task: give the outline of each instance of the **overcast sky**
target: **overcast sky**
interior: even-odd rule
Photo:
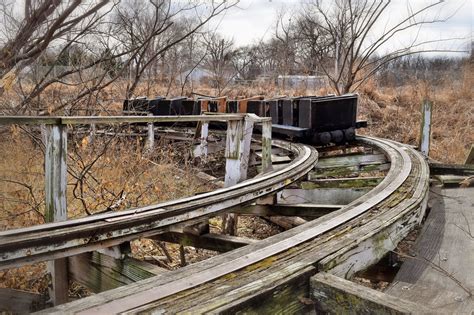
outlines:
[[[278,12],[282,10],[295,11],[314,0],[241,0],[237,8],[233,8],[213,22],[212,28],[216,28],[224,37],[233,39],[237,45],[246,45],[258,42],[262,39],[267,39],[272,36]],[[436,9],[431,11],[431,14],[438,14],[445,16],[454,14],[447,22],[430,25],[422,30],[420,38],[434,40],[444,38],[463,37],[465,40],[449,41],[442,44],[438,43],[429,48],[460,50],[468,49],[471,40],[473,19],[473,0],[446,0]],[[393,22],[407,15],[407,2],[414,9],[435,2],[435,0],[430,1],[424,0],[393,0],[386,15],[381,18],[381,27],[389,22]],[[391,47],[403,46],[403,41],[416,36],[414,31],[404,34],[404,38],[398,38],[390,43]],[[326,0],[326,4],[331,2]]]

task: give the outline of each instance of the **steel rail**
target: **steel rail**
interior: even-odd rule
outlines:
[[[78,311],[85,314],[101,312],[113,313],[127,311],[203,284],[288,250],[293,247],[304,243],[336,228],[360,216],[389,197],[403,184],[408,177],[412,168],[411,159],[405,150],[396,144],[384,140],[367,137],[359,137],[360,141],[370,145],[375,146],[386,154],[391,162],[391,167],[384,180],[375,188],[367,194],[333,214],[326,216],[270,238],[272,241],[256,243],[235,251],[215,257],[214,262],[201,263],[193,273],[187,273],[185,269],[173,273],[173,275],[159,276],[154,279],[146,279],[140,286],[131,284],[127,293],[119,289],[110,300],[107,293],[95,295],[88,307],[81,308],[82,302],[74,303],[56,308],[50,311]]]
[[[187,223],[192,223],[217,214],[227,209],[256,199],[275,192],[290,184],[303,176],[312,169],[317,161],[318,156],[315,149],[301,144],[292,144],[282,141],[273,141],[275,145],[293,152],[296,158],[284,169],[266,174],[262,177],[251,179],[230,187],[199,195],[163,203],[121,212],[103,214],[69,221],[46,224],[28,228],[5,231],[0,233],[0,269],[10,268],[41,261],[70,256],[104,247],[108,247],[141,237],[148,237],[166,231],[173,225]]]

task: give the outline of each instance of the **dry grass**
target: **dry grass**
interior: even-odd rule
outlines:
[[[163,144],[151,152],[143,150],[142,139],[101,138],[97,137],[92,144],[83,137],[78,137],[69,143],[68,168],[70,172],[68,179],[68,217],[74,218],[112,208],[116,211],[189,196],[208,190],[209,186],[195,176],[195,172],[182,154],[183,148],[176,148]],[[0,137],[0,200],[1,204],[0,217],[0,230],[12,229],[44,223],[44,186],[43,153],[40,146],[35,144],[27,135],[17,128],[14,128]],[[49,280],[44,262],[35,265],[0,271],[0,287],[5,287],[45,293]],[[180,257],[173,246],[169,249],[176,257]],[[137,248],[143,247],[139,241],[134,253],[140,256]],[[82,194],[80,186],[78,182],[82,182]],[[80,181],[81,174],[86,174]],[[89,172],[84,172],[90,166]]]
[[[424,99],[429,99],[433,104],[431,146],[430,157],[435,160],[446,163],[463,163],[471,146],[474,142],[473,124],[474,120],[474,105],[471,88],[473,82],[472,78],[466,72],[461,82],[446,82],[441,86],[433,87],[422,81],[415,81],[411,84],[398,88],[386,88],[379,91],[369,85],[362,91],[359,106],[359,118],[369,120],[369,127],[362,133],[392,139],[397,141],[414,145],[418,145],[420,137],[421,105]]]

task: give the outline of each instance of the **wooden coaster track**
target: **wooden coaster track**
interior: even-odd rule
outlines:
[[[46,310],[48,312],[92,314],[97,313],[232,313],[236,312],[293,313],[310,310],[313,306],[306,299],[310,277],[320,271],[329,271],[346,277],[374,263],[395,247],[400,240],[420,221],[424,213],[429,180],[428,165],[421,155],[410,147],[387,140],[365,137],[360,137],[359,141],[384,153],[390,162],[390,168],[383,181],[368,193],[339,210],[287,231],[258,242],[183,268],[129,285]],[[295,145],[303,151],[308,150],[306,155],[313,156],[312,163],[316,160],[314,150],[305,146]],[[308,172],[309,168],[300,166],[299,171]],[[295,179],[303,175],[300,173],[289,177]]]
[[[357,137],[357,145],[374,150],[375,154],[361,158],[341,155],[322,159],[318,168],[318,151],[312,146],[278,140],[271,141],[274,147],[289,153],[293,158],[280,159],[283,163],[271,171],[229,187],[191,197],[124,211],[104,213],[83,218],[0,232],[0,270],[47,260],[59,259],[114,246],[143,237],[151,237],[193,224],[226,212],[249,213],[249,204],[275,194],[306,176],[309,182],[322,174],[329,174],[341,167],[340,163],[348,170],[367,171],[375,165],[380,170],[389,168],[381,181],[376,178],[373,188],[348,204],[327,207],[331,212],[292,229],[197,263],[108,291],[41,311],[45,313],[77,313],[86,314],[99,313],[228,313],[245,312],[278,313],[295,313],[313,310],[312,302],[308,298],[309,278],[322,270],[347,278],[375,263],[395,247],[423,218],[426,205],[429,180],[429,167],[423,156],[411,147],[388,140],[369,137]],[[61,126],[84,123],[86,118],[55,118],[43,123]],[[96,117],[94,123],[127,122],[131,117]],[[174,121],[178,118],[135,117],[134,122]],[[242,115],[222,115],[229,121],[244,121]],[[200,116],[190,117],[186,121],[219,119]],[[331,185],[342,180],[333,178]],[[350,159],[354,165],[344,165]],[[232,135],[228,126],[227,136]],[[13,119],[5,118],[6,123]],[[285,204],[275,205],[284,208]]]
[[[54,258],[66,257],[100,248],[111,246],[142,237],[146,237],[165,232],[173,225],[184,224],[191,224],[216,215],[226,209],[249,202],[275,192],[300,178],[312,169],[317,160],[317,153],[315,149],[301,144],[291,144],[281,141],[274,141],[274,145],[291,151],[296,157],[286,168],[240,183],[236,185],[211,192],[160,204],[118,212],[109,213],[78,219],[1,232],[0,237],[0,268],[4,269]]]

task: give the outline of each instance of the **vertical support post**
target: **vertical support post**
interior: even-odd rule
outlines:
[[[89,143],[93,143],[94,141],[95,136],[96,132],[96,124],[92,124],[90,125],[89,138]]]
[[[474,164],[474,145],[471,145],[470,151],[469,151],[465,161],[465,164]]]
[[[431,128],[432,108],[432,103],[426,98],[423,102],[421,111],[422,115],[422,120],[420,138],[420,150],[426,157],[429,155],[430,143]]]
[[[272,122],[270,121],[266,121],[262,122],[262,173],[264,173],[272,170],[272,161],[271,157],[272,143]]]
[[[154,147],[154,135],[155,137],[154,130],[154,124],[155,123],[151,122],[147,124],[148,131],[147,142],[147,149],[150,151],[152,151]],[[148,116],[153,116],[153,114],[152,113],[148,113]]]
[[[45,222],[55,222],[67,220],[67,209],[66,205],[67,181],[67,126],[63,125],[46,125],[44,129],[45,145]],[[68,298],[67,258],[62,258],[48,262],[48,268],[52,276],[52,289],[50,295],[55,306],[67,302]]]
[[[226,147],[225,155],[226,159],[225,182],[225,187],[229,187],[238,183],[241,177],[240,160],[241,152],[240,143],[241,145],[242,125],[242,121],[232,120],[227,122]]]
[[[242,126],[242,121],[228,121],[227,124],[226,147],[225,158],[226,156],[225,183],[225,187],[233,186],[239,182],[242,176],[241,169],[241,158]],[[222,216],[222,230],[223,234],[232,235],[236,235],[237,229],[237,214],[229,213]]]
[[[201,129],[200,148],[200,155],[202,155],[205,157],[209,156],[208,155],[208,142],[209,126],[209,122],[202,122]]]
[[[247,175],[249,162],[250,150],[252,136],[254,124],[254,121],[249,114],[245,118],[242,138],[240,146],[241,147],[240,164],[240,177],[239,181],[243,181],[247,179]]]

